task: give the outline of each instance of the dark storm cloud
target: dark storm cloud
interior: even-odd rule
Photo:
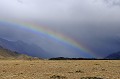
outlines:
[[[16,25],[12,25],[13,24],[7,23],[7,22],[0,22],[0,37],[8,38],[12,40],[19,40],[19,39],[24,41],[24,39],[31,38],[32,39],[32,36],[33,38],[38,36],[37,36],[26,30],[23,30],[22,28],[16,27]],[[24,38],[23,37],[24,37]],[[23,38],[23,39],[22,39]]]

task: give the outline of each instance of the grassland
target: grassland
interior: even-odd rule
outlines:
[[[75,60],[58,60],[60,61],[53,60],[55,61],[49,60],[35,60],[31,61],[21,60],[0,60],[0,79],[120,79],[120,61],[118,60]]]

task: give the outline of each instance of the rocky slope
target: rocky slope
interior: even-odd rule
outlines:
[[[29,55],[20,54],[16,52],[6,49],[1,46],[0,47],[0,59],[16,59],[25,60],[29,60],[40,59],[40,58],[28,56]]]

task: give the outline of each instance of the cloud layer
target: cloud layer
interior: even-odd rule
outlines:
[[[49,28],[53,31],[59,32],[60,33],[73,39],[87,48],[99,56],[105,56],[112,52],[119,51],[119,45],[120,44],[115,42],[119,42],[120,34],[119,30],[120,28],[120,9],[119,4],[120,6],[120,0],[0,0],[0,14],[1,20],[16,20],[24,22],[31,22],[35,23],[39,25],[43,24],[45,27]],[[30,31],[25,31],[12,25],[6,24],[6,25],[1,22],[0,25],[0,35],[5,38],[15,40],[22,40],[29,43],[33,43],[38,45],[42,47],[49,52],[49,51],[53,52],[54,55],[60,56],[73,56],[71,55],[77,56],[81,56],[78,54],[84,54],[82,53],[76,49],[71,49],[71,47],[67,47],[58,43],[55,43],[54,40],[47,40],[47,38],[43,38],[43,36],[37,35],[34,33]],[[56,48],[58,50],[53,50]]]

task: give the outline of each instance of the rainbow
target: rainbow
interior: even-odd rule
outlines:
[[[53,31],[49,28],[47,26],[47,28],[42,25],[41,27],[40,25],[36,23],[30,22],[25,21],[25,22],[18,20],[12,20],[14,19],[11,20],[7,19],[9,20],[4,19],[6,20],[1,19],[3,20],[0,20],[2,22],[4,22],[16,25],[16,27],[19,27],[25,30],[31,30],[31,31],[36,33],[39,34],[39,33],[47,36],[55,40],[65,44],[66,45],[68,45],[83,51],[88,54],[94,57],[96,57],[95,53],[94,53],[86,47],[83,45],[79,43],[73,39],[60,33]]]

